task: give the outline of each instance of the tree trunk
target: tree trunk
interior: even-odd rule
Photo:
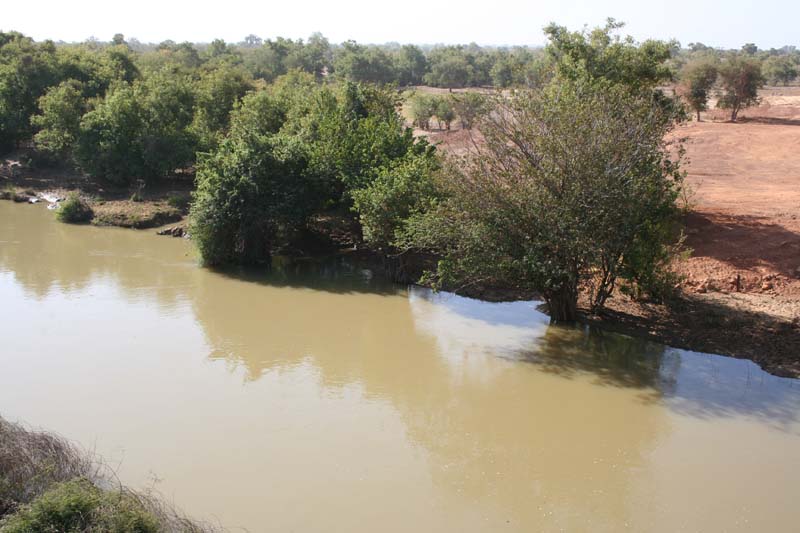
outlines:
[[[548,308],[551,322],[555,323],[562,322],[575,322],[577,319],[577,291],[565,288],[558,291],[545,294],[545,298]]]
[[[700,114],[700,110],[697,110],[697,121],[699,122],[701,121]]]

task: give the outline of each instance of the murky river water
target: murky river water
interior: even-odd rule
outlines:
[[[691,531],[798,531],[800,511],[800,382],[768,376],[750,362],[682,351],[606,333],[550,326],[532,303],[494,304],[383,284],[363,270],[335,266],[279,269],[269,277],[252,273],[215,273],[198,267],[190,242],[137,231],[58,224],[44,207],[0,203],[0,415],[60,433],[103,455],[130,486],[155,488],[193,515],[252,531]]]

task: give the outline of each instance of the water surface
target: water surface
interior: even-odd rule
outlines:
[[[608,333],[550,326],[533,302],[495,304],[384,283],[368,270],[344,264],[278,264],[271,274],[259,271],[212,272],[198,267],[190,242],[139,231],[58,224],[44,207],[0,203],[0,416],[59,432],[106,457],[130,486],[154,487],[191,514],[252,531],[797,531],[800,509],[800,382],[767,375],[751,362],[689,352]]]

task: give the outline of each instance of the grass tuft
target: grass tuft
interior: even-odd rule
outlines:
[[[81,198],[77,193],[74,192],[69,194],[66,200],[62,202],[56,211],[56,215],[59,221],[67,223],[83,223],[91,221],[94,215],[93,211],[86,201]]]

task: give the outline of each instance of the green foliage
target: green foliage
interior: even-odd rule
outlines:
[[[622,38],[612,33],[625,25],[609,18],[606,26],[589,31],[571,32],[566,28],[552,23],[544,30],[550,42],[546,50],[560,74],[570,78],[580,77],[587,74],[592,78],[601,79],[628,86],[634,89],[652,88],[672,78],[672,73],[667,63],[671,56],[674,43],[651,40],[638,44],[630,37]]]
[[[201,157],[198,163],[197,188],[191,210],[191,233],[205,263],[209,265],[218,265],[231,262],[252,263],[264,261],[278,248],[285,245],[310,214],[320,206],[318,187],[307,173],[308,161],[304,145],[293,138],[280,135],[247,135],[225,139],[215,152]]]
[[[787,85],[798,77],[798,66],[789,56],[771,56],[764,61],[763,68],[764,74],[767,79],[773,83]]]
[[[498,109],[481,124],[486,143],[468,157],[451,161],[439,182],[444,199],[437,208],[411,220],[403,239],[404,245],[434,251],[442,256],[436,276],[439,283],[481,282],[512,285],[542,293],[550,308],[552,318],[559,320],[575,319],[579,286],[588,287],[594,309],[601,309],[619,277],[646,279],[650,269],[664,265],[660,258],[678,211],[676,206],[683,175],[679,168],[681,151],[673,158],[663,141],[675,122],[675,108],[663,105],[649,90],[633,92],[625,86],[587,77],[558,78],[541,90],[522,90],[509,99],[497,98]]]
[[[49,89],[39,100],[40,114],[32,116],[31,123],[39,130],[34,137],[35,145],[37,150],[51,160],[70,161],[71,153],[80,132],[80,121],[86,107],[86,102],[83,96],[83,85],[75,80],[67,80]]]
[[[218,68],[205,72],[197,83],[195,90],[195,111],[191,129],[198,139],[198,150],[206,151],[216,146],[225,134],[229,125],[230,114],[235,105],[252,87],[251,81],[245,71],[239,68],[227,65],[223,65]]]
[[[490,106],[487,97],[481,94],[473,92],[466,92],[452,95],[452,102],[453,110],[460,120],[462,128],[467,129],[471,129],[481,117],[485,115],[489,112]]]
[[[423,153],[428,145],[415,141],[412,130],[405,127],[397,111],[401,103],[399,95],[393,90],[348,82],[336,90],[320,89],[315,96],[313,105],[306,116],[298,120],[303,124],[299,131],[304,141],[310,145],[310,163],[313,173],[329,184],[331,199],[348,202],[348,192],[366,186],[373,176],[373,169],[389,166],[392,160],[404,157],[409,153]]]
[[[194,159],[195,139],[189,129],[193,116],[194,95],[186,79],[162,73],[136,82],[131,85],[121,84],[113,87],[102,101],[98,102],[95,108],[84,115],[80,127],[80,136],[76,151],[76,158],[81,167],[91,175],[120,184],[124,184],[138,178],[150,179],[162,177],[175,170],[190,163]]]
[[[442,87],[457,88],[473,85],[478,81],[482,81],[480,74],[476,72],[475,57],[467,53],[463,46],[449,46],[435,49],[430,53],[429,58],[431,69],[424,77],[425,82],[430,85]]]
[[[429,68],[428,61],[424,53],[419,47],[412,45],[404,45],[394,56],[394,67],[396,71],[397,82],[404,86],[421,84],[423,81],[423,77]]]
[[[84,479],[76,479],[56,485],[31,503],[0,523],[3,533],[24,533],[92,531],[114,533],[155,533],[160,530],[157,518],[147,511],[135,497],[124,493],[104,492]]]
[[[81,198],[79,194],[74,192],[69,194],[67,198],[61,203],[56,211],[56,216],[59,221],[67,223],[83,223],[91,221],[94,215],[93,211],[86,201]]]
[[[726,59],[720,66],[719,71],[722,88],[718,101],[718,107],[731,110],[731,121],[736,121],[739,113],[742,109],[759,104],[758,90],[764,85],[765,81],[761,71],[761,65],[759,61],[745,55],[739,54]]]
[[[456,119],[456,113],[453,104],[452,98],[448,97],[435,97],[435,115],[440,124],[439,125],[440,129],[442,129],[442,123],[447,131],[451,129],[451,123]]]
[[[422,94],[417,94],[410,98],[410,111],[413,124],[424,130],[430,130],[430,122],[432,118],[436,113],[436,100],[432,95]]]
[[[711,93],[711,90],[718,76],[718,69],[716,63],[706,58],[694,60],[686,64],[681,73],[684,96],[692,109],[696,112],[698,122],[700,119],[700,112],[707,110],[707,103]]]
[[[334,68],[337,76],[351,81],[362,82],[370,82],[380,84],[387,84],[393,82],[396,77],[391,57],[379,47],[359,45],[353,41],[346,41],[335,56]]]
[[[390,167],[374,170],[375,177],[366,187],[353,191],[354,209],[358,214],[363,231],[364,240],[375,249],[386,250],[392,247],[400,236],[405,223],[411,216],[418,216],[427,211],[435,204],[436,192],[432,176],[438,167],[438,163],[431,149],[424,154],[405,158],[392,163]]]
[[[58,66],[55,47],[52,42],[37,44],[31,39],[15,32],[6,33],[0,32],[0,153],[10,150],[22,141],[31,137],[32,129],[30,118],[36,111],[38,99],[48,87],[56,83],[58,79]]]
[[[234,262],[260,262],[289,243],[311,214],[327,207],[352,206],[354,195],[380,180],[384,189],[370,189],[376,194],[390,194],[387,189],[410,189],[425,165],[432,165],[432,148],[422,141],[416,141],[397,113],[398,97],[394,91],[348,82],[337,88],[323,87],[307,88],[303,96],[287,94],[287,87],[303,86],[303,76],[294,76],[269,89],[248,94],[234,112],[229,135],[216,150],[201,158],[198,164],[197,189],[191,210],[192,234],[205,263],[213,265]],[[397,224],[397,217],[415,208],[417,200],[395,199],[394,215],[387,213],[391,220],[380,224]],[[364,192],[355,211],[360,214],[359,207],[372,208]]]

